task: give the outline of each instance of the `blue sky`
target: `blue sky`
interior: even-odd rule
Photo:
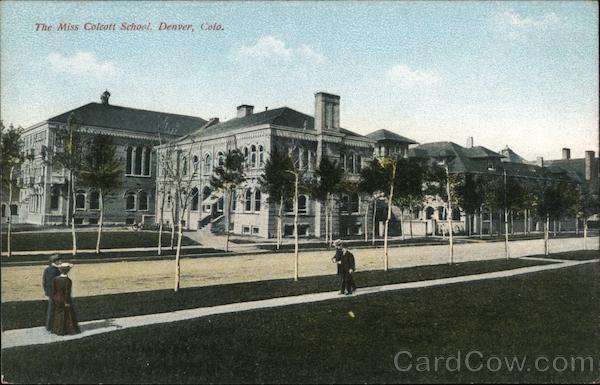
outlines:
[[[18,2],[9,0],[0,3],[1,63],[1,114],[4,122],[26,126],[95,100],[106,88],[112,93],[111,104],[222,119],[234,118],[237,104],[254,104],[256,111],[285,105],[313,115],[315,91],[325,91],[341,95],[341,126],[364,134],[383,127],[421,142],[448,140],[464,145],[468,136],[474,136],[476,143],[497,151],[507,145],[526,158],[559,158],[563,147],[571,147],[573,157],[583,157],[583,151],[598,147],[598,5],[594,2],[228,2]],[[194,25],[194,32],[156,30],[160,22]],[[83,31],[87,23],[116,23],[116,31]],[[152,31],[119,31],[120,23],[151,24]],[[78,31],[55,31],[61,21],[80,25]],[[223,31],[201,31],[202,23],[220,23]],[[51,32],[35,31],[36,22],[54,26]]]

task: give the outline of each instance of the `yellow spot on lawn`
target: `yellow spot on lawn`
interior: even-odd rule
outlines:
[[[351,318],[355,318],[355,313],[354,315],[353,311],[349,311],[348,314]]]

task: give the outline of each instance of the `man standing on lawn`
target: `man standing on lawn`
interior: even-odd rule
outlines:
[[[336,254],[334,258],[332,258],[338,265],[338,274],[340,274],[342,278],[340,293],[341,294],[351,295],[356,288],[353,277],[353,274],[355,270],[355,259],[352,253],[347,249],[342,241],[338,239],[333,243],[336,247]]]
[[[43,287],[45,294],[48,298],[48,304],[46,322],[46,329],[51,332],[52,328],[52,325],[54,317],[54,307],[52,299],[53,293],[53,282],[54,278],[60,275],[60,272],[58,266],[61,262],[61,258],[59,254],[52,254],[49,259],[49,265],[45,269],[43,273]]]

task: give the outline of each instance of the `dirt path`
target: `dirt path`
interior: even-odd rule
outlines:
[[[77,264],[69,275],[74,283],[73,292],[74,297],[172,288],[174,283],[174,260],[169,260],[155,261],[113,262],[91,264]],[[181,259],[181,287],[190,287],[274,279],[289,278],[293,276],[294,253],[277,254],[265,252],[264,254],[190,259]],[[2,302],[28,300],[44,299],[41,283],[41,278],[44,266],[2,267],[1,294]],[[390,268],[448,263],[448,245],[436,246],[400,247],[389,248]],[[491,242],[489,243],[463,244],[455,246],[455,262],[503,258],[504,254],[504,242]],[[299,271],[300,276],[335,274],[335,265],[330,262],[332,251],[300,252]],[[357,260],[357,270],[381,269],[383,265],[383,248],[370,248],[353,250]],[[511,241],[510,248],[512,258],[543,253],[543,240]],[[562,238],[551,240],[551,253],[583,249],[582,238]],[[598,249],[598,237],[588,239],[588,249]]]

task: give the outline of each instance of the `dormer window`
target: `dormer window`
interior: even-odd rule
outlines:
[[[487,161],[487,169],[491,171],[494,171],[496,169],[494,161],[490,159],[490,160]]]

